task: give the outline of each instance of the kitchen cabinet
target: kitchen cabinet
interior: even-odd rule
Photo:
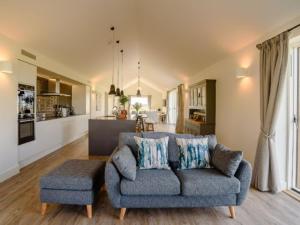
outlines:
[[[85,115],[86,114],[90,114],[90,108],[91,94],[91,90],[89,86],[85,85],[76,85],[72,86],[72,105],[74,108],[76,114],[81,114]]]
[[[34,65],[18,60],[16,60],[16,71],[18,83],[32,86],[36,87],[37,73],[37,67]]]

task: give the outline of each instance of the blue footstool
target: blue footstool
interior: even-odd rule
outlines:
[[[95,160],[70,160],[65,162],[61,165],[46,175],[41,177],[40,182],[40,199],[42,203],[41,213],[44,215],[46,211],[48,203],[71,204],[78,205],[86,205],[88,218],[92,218],[92,206],[94,202],[96,196],[102,186],[104,182],[105,161]]]

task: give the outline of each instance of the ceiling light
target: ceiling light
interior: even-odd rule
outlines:
[[[116,90],[116,96],[120,97],[121,95],[120,89],[119,86],[120,69],[119,60],[119,56],[120,46],[119,48],[120,41],[118,40],[117,39],[116,43],[118,47],[118,62],[117,69],[118,67],[117,74],[117,86],[118,86]]]
[[[113,27],[110,28],[110,29],[112,32],[113,39],[112,44],[113,62],[112,77],[112,85],[111,83],[110,88],[109,95],[114,95],[116,94],[114,82],[114,52],[115,54],[114,49],[114,44],[115,46],[114,37],[114,32],[115,28]]]
[[[121,96],[124,96],[123,86],[124,82],[123,84],[124,76],[124,70],[123,66],[124,62],[123,64],[124,57],[124,53],[123,48],[121,51],[120,49],[121,57],[121,94],[120,92]]]
[[[0,64],[0,72],[3,73],[11,74],[13,72],[12,67],[12,66],[11,62],[7,61],[1,61]]]
[[[138,62],[138,87],[136,96],[139,97],[141,97],[140,84],[140,62]]]

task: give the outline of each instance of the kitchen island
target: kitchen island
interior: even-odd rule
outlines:
[[[121,132],[136,132],[136,121],[127,119],[128,120],[121,120],[114,118],[116,117],[112,117],[106,116],[108,117],[100,117],[96,119],[90,119],[88,128],[89,132],[89,155],[105,156],[109,156],[118,145],[118,139]]]

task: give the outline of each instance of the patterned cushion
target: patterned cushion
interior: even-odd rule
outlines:
[[[212,161],[214,167],[221,171],[221,172],[227,176],[232,177],[233,177],[237,170],[243,157],[243,153],[240,151],[232,151],[223,145],[219,144],[218,143],[213,154]]]
[[[208,146],[208,139],[209,138],[206,137],[202,138],[196,138],[190,139],[180,138],[176,138],[176,141],[179,148],[179,169],[183,169],[202,168],[210,168],[210,156]]]
[[[113,155],[112,159],[118,170],[124,177],[130,180],[135,180],[136,176],[136,160],[130,149],[126,144],[125,146],[121,147],[119,151],[118,151]]]
[[[134,138],[138,146],[138,167],[141,169],[154,169],[152,168],[161,169],[170,169],[168,163],[168,141],[169,137],[165,137],[158,139],[150,139],[137,137],[135,136]]]
[[[168,157],[169,161],[174,162],[179,162],[179,157],[178,147],[176,142],[176,138],[191,138],[195,137],[191,134],[177,134],[165,132],[143,132],[142,135],[143,138],[159,139],[160,138],[168,136],[169,137],[168,148]]]

